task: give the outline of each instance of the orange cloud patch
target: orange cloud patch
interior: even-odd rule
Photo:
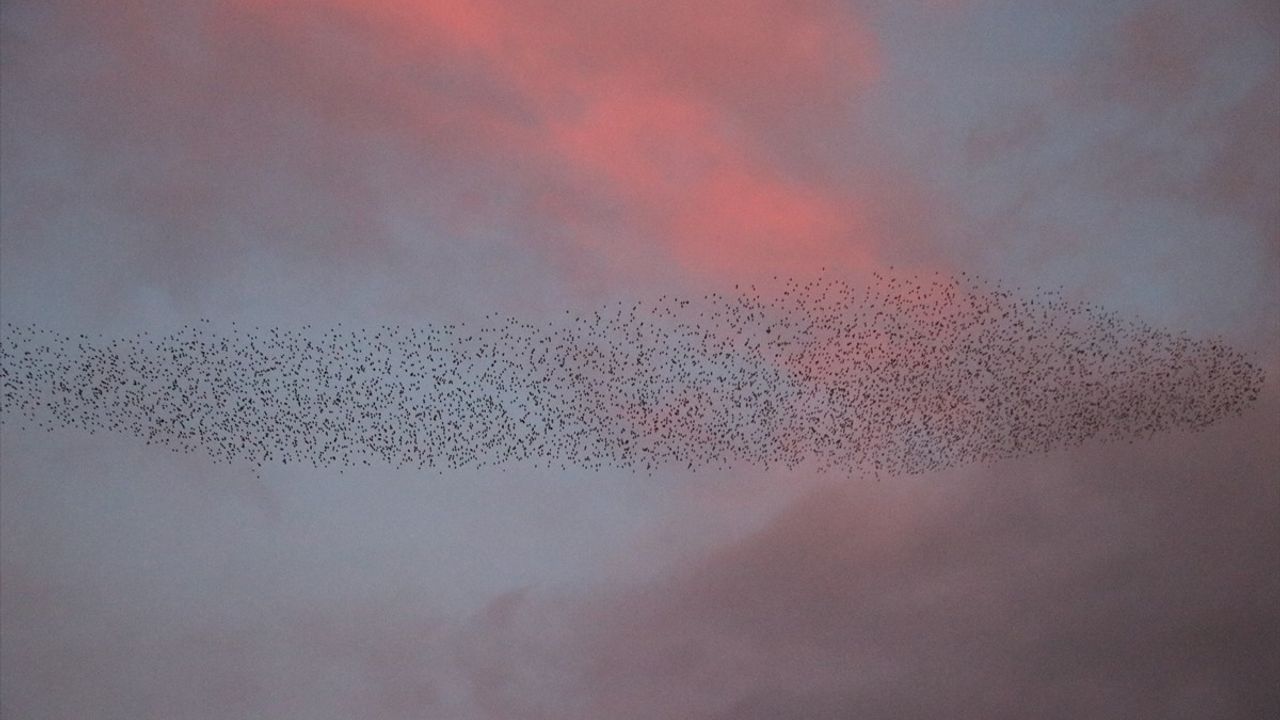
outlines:
[[[583,115],[552,124],[552,141],[563,159],[594,182],[606,182],[633,212],[638,221],[666,240],[671,255],[685,266],[700,272],[723,272],[738,275],[819,266],[839,256],[838,240],[853,223],[824,188],[808,187],[780,176],[776,170],[750,156],[749,144],[724,127],[722,118],[712,106],[658,93],[620,91],[610,94],[601,93]]]
[[[520,160],[567,178],[564,185],[543,192],[573,195],[548,204],[559,208],[561,230],[592,251],[609,254],[616,250],[600,225],[563,217],[596,212],[577,187],[621,210],[612,221],[625,224],[613,237],[640,238],[687,270],[702,274],[748,275],[863,262],[867,254],[866,225],[849,192],[806,176],[806,151],[778,129],[799,118],[820,125],[828,108],[840,106],[877,74],[874,41],[844,6],[823,1],[747,0],[624,2],[330,0],[329,7],[354,22],[372,28],[388,64],[423,63],[471,77],[481,76],[516,100],[531,116],[521,132]],[[512,134],[507,125],[477,122],[466,146],[482,152],[496,131],[509,150]]]

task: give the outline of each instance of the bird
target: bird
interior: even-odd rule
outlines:
[[[1261,368],[1217,338],[1198,339],[1064,297],[1061,291],[1010,289],[972,274],[915,276],[891,271],[873,273],[870,282],[781,279],[765,289],[741,282],[730,292],[623,302],[543,319],[490,314],[475,324],[442,322],[368,327],[225,327],[206,317],[164,335],[146,331],[113,340],[58,333],[38,325],[6,323],[0,336],[0,421],[50,433],[57,429],[130,435],[146,444],[258,469],[272,465],[348,469],[380,465],[438,472],[513,464],[640,472],[811,465],[822,472],[908,475],[1071,448],[1090,441],[1133,441],[1176,429],[1199,431],[1255,402],[1265,379]]]

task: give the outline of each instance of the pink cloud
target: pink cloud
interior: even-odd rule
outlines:
[[[813,270],[818,264],[864,263],[871,243],[856,199],[846,190],[792,173],[779,160],[806,148],[788,147],[778,128],[799,114],[819,118],[877,76],[875,43],[860,20],[834,3],[627,4],[621,3],[352,2],[337,0],[329,4],[341,24],[364,28],[376,63],[349,96],[307,104],[332,108],[340,119],[361,111],[431,144],[431,152],[460,153],[459,160],[497,165],[508,161],[516,171],[561,177],[542,191],[555,197],[540,204],[557,209],[551,220],[583,248],[609,256],[614,241],[589,219],[598,212],[590,203],[601,200],[621,211],[620,225],[641,236],[661,256],[699,274],[760,274],[783,268]],[[394,107],[374,94],[383,82],[379,71],[410,65],[421,67],[429,77],[442,70],[479,80],[522,109],[517,117],[462,99],[454,117],[442,116],[440,101],[451,102],[447,90],[436,84],[414,90],[411,75],[399,77],[386,97],[399,99]],[[293,19],[304,14],[295,3],[244,3],[245,11],[270,17],[283,44],[308,48],[309,31]],[[458,136],[442,143],[435,125],[457,119]]]

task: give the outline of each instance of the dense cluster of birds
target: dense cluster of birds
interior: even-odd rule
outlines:
[[[1222,343],[1185,337],[1044,291],[1024,296],[969,278],[905,279],[879,275],[857,286],[834,280],[781,283],[767,293],[752,286],[731,293],[611,305],[596,311],[537,323],[496,317],[480,323],[343,329],[218,329],[207,319],[168,335],[106,340],[57,334],[39,327],[7,325],[0,346],[0,376],[6,420],[33,429],[71,428],[129,434],[150,443],[227,462],[299,464],[341,468],[379,463],[440,470],[521,461],[560,467],[655,469],[816,464],[819,468],[887,474],[914,473],[1074,446],[1091,439],[1136,439],[1173,428],[1200,429],[1253,403],[1263,382],[1262,370]]]

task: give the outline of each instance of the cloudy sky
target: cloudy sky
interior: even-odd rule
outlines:
[[[0,462],[0,713],[6,718],[316,718],[818,720],[853,718],[1244,718],[1280,715],[1280,389],[1280,5],[1273,1],[721,0],[4,0],[0,23],[0,314],[67,334],[171,331],[198,319],[280,326],[468,321],[493,312],[535,320],[618,300],[701,294],[776,275],[852,277],[875,269],[976,274],[1012,285],[1062,287],[1065,296],[1242,349],[1270,378],[1254,408],[1207,430],[884,480],[783,469],[653,474],[515,468],[426,474],[383,467],[360,473],[215,464],[120,436],[2,427]]]

